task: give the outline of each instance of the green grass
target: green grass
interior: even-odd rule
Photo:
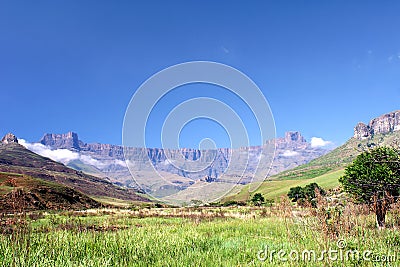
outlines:
[[[279,197],[288,193],[291,187],[302,186],[315,182],[323,188],[326,189],[330,189],[335,187],[339,185],[338,178],[343,175],[344,171],[343,169],[335,171],[314,178],[291,180],[292,179],[284,180],[278,180],[264,181],[256,191],[249,193],[247,185],[237,194],[227,197],[224,201],[230,200],[243,201],[247,201],[250,195],[257,193],[262,193],[266,199],[274,199]]]
[[[375,266],[369,262],[346,262],[325,260],[321,262],[313,262],[295,261],[283,262],[275,257],[273,261],[260,261],[257,257],[258,252],[266,247],[270,250],[300,251],[313,249],[318,253],[329,248],[337,250],[337,239],[345,239],[350,249],[369,250],[376,255],[391,253],[400,253],[400,233],[392,229],[378,231],[373,228],[373,217],[360,218],[359,222],[366,221],[371,227],[361,228],[357,226],[352,234],[341,233],[338,238],[328,238],[318,231],[316,218],[310,217],[306,223],[302,220],[294,218],[286,218],[272,213],[266,217],[256,215],[245,218],[219,218],[207,219],[201,216],[212,211],[199,209],[199,217],[163,217],[156,213],[148,217],[122,213],[111,213],[101,212],[96,215],[83,215],[79,217],[70,213],[50,214],[41,219],[30,221],[12,234],[0,234],[0,261],[3,266],[324,266]],[[248,208],[239,209],[235,208],[229,212],[247,214],[255,211]],[[171,215],[183,209],[169,209]]]
[[[132,206],[135,205],[139,206],[144,205],[147,203],[145,202],[136,201],[128,200],[123,200],[115,198],[100,196],[91,196],[91,198],[101,203],[111,205],[116,207],[127,208]]]

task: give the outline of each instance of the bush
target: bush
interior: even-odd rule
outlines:
[[[292,202],[296,202],[300,205],[301,205],[308,201],[309,202],[315,207],[315,202],[314,200],[316,196],[316,189],[321,195],[325,195],[326,193],[324,189],[320,187],[317,183],[312,183],[305,186],[306,187],[301,187],[299,186],[290,188],[290,189],[287,195],[292,201]]]
[[[257,193],[252,197],[251,202],[256,206],[260,206],[265,202],[265,198],[263,197],[261,193]]]

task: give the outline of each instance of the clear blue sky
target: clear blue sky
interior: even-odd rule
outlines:
[[[278,136],[282,136],[286,130],[299,130],[309,139],[314,136],[340,144],[351,137],[354,124],[400,108],[400,1],[162,1],[84,1],[17,1],[0,1],[0,127],[2,134],[10,131],[30,141],[37,141],[45,132],[60,133],[75,130],[84,141],[120,144],[122,123],[125,109],[137,87],[154,73],[174,64],[195,60],[208,60],[228,64],[242,71],[255,81],[267,98],[274,114]]]

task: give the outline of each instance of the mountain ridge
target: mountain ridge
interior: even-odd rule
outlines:
[[[371,138],[377,134],[385,134],[393,132],[400,130],[400,110],[396,110],[382,115],[376,118],[369,120],[371,121],[367,124],[360,122],[354,127],[354,133],[353,137],[360,140]]]
[[[153,148],[127,148],[117,145],[94,143],[89,144],[81,141],[76,133],[70,132],[63,134],[45,134],[39,143],[53,150],[66,149],[74,151],[80,155],[79,159],[65,163],[71,167],[79,170],[88,171],[96,175],[100,173],[110,178],[113,183],[130,188],[139,188],[152,195],[160,198],[186,190],[198,185],[198,182],[203,183],[234,184],[246,184],[256,179],[263,180],[265,176],[275,174],[287,169],[294,168],[328,152],[329,149],[314,147],[297,131],[289,131],[285,136],[268,141],[261,146],[254,146],[231,149],[227,148],[220,148],[213,150],[202,150],[190,148],[173,149]],[[205,166],[193,171],[185,167],[185,163],[182,159],[194,162],[199,166]],[[94,160],[88,161],[85,157],[89,157]],[[260,157],[265,157],[260,164]],[[98,163],[90,166],[91,162]],[[274,156],[273,164],[269,164],[272,160]],[[126,161],[124,152],[128,157]],[[265,154],[266,149],[269,153]]]
[[[272,174],[278,173],[282,170],[300,165],[328,152],[330,150],[326,149],[312,147],[298,131],[285,132],[285,137],[267,141],[265,145],[276,146],[275,164],[271,169]],[[73,132],[69,132],[65,134],[46,134],[40,139],[40,143],[53,149],[67,149],[91,156],[97,160],[111,160],[115,159],[125,161],[123,146],[117,145],[94,143],[85,143],[79,139],[77,134]],[[195,161],[201,158],[202,152],[203,154],[207,151],[190,148],[173,149],[155,148],[124,148],[136,158],[142,158],[144,163],[147,157],[157,170],[173,173],[182,176],[188,175],[172,167],[169,161],[174,159],[181,154],[188,160]],[[217,177],[227,165],[229,160],[229,155],[236,149],[224,148],[217,148],[216,165],[217,167],[209,169],[195,178],[201,178],[205,176],[210,176]],[[250,147],[238,148],[237,150],[247,151],[258,153],[262,150],[262,146],[252,146]],[[118,171],[122,169],[117,166],[112,166],[113,170]],[[292,150],[292,154],[287,152]]]

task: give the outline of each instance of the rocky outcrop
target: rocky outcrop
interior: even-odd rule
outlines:
[[[305,138],[302,136],[300,132],[296,131],[290,131],[285,133],[285,141],[289,143],[290,142],[299,142],[303,143],[306,142]]]
[[[310,148],[310,145],[306,140],[301,134],[300,132],[296,131],[290,131],[285,133],[285,137],[281,138],[277,138],[274,140],[269,141],[268,143],[275,142],[275,147],[276,145],[277,150],[290,150],[305,149]]]
[[[73,132],[69,132],[65,134],[45,134],[40,141],[40,143],[41,143],[48,146],[60,149],[80,150],[80,143],[77,134]]]
[[[370,135],[370,131],[368,125],[367,125],[364,123],[361,122],[357,124],[354,129],[354,136],[356,139],[360,139],[360,140],[368,138]]]
[[[14,143],[18,143],[18,139],[17,138],[14,134],[10,133],[8,133],[2,138],[1,142],[4,144]]]
[[[371,120],[368,125],[361,122],[356,125],[354,129],[354,138],[362,140],[363,139],[367,139],[372,137],[376,134],[387,134],[396,131],[400,130],[400,110],[385,114],[377,118]]]
[[[116,159],[123,160],[123,148],[122,146],[106,144],[94,143],[88,144],[83,142],[78,138],[78,134],[73,132],[69,132],[65,134],[45,134],[39,142],[44,145],[48,146],[54,149],[66,149],[74,151],[78,151],[87,152],[98,155],[101,157],[111,157]]]

